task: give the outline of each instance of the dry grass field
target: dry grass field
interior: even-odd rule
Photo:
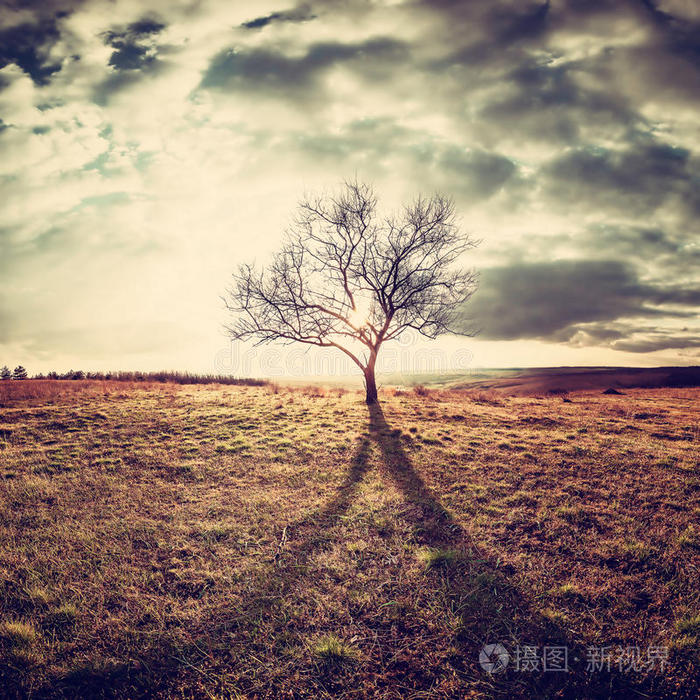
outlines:
[[[510,397],[470,391],[384,391],[380,409],[367,410],[360,393],[309,388],[186,386],[93,382],[23,382],[0,384],[0,695],[11,697],[344,698],[696,698],[700,671],[698,389],[630,389],[621,397],[586,391],[563,396]],[[553,671],[524,663],[533,647],[566,647],[569,671]],[[478,662],[480,648],[500,641],[512,656],[504,672],[488,674]],[[599,668],[589,668],[599,647],[608,647],[608,661]]]

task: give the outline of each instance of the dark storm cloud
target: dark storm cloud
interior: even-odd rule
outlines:
[[[700,336],[696,330],[690,332],[688,328],[667,330],[649,325],[636,325],[626,322],[603,322],[601,323],[588,323],[568,326],[552,336],[552,340],[565,343],[572,347],[600,346],[623,352],[643,353],[674,349],[691,349],[700,346]]]
[[[649,286],[643,288],[646,293],[647,300],[652,303],[657,304],[685,305],[691,308],[689,312],[678,315],[696,316],[696,310],[692,307],[700,307],[700,286],[687,288],[669,285],[658,285],[653,287]]]
[[[645,353],[671,349],[692,348],[700,347],[700,336],[675,336],[671,334],[652,334],[651,338],[638,340],[630,339],[622,339],[609,344],[610,349],[627,352]]]
[[[310,89],[321,74],[335,65],[352,63],[359,72],[369,76],[375,72],[384,73],[387,67],[393,66],[406,59],[409,51],[404,43],[388,37],[378,37],[355,43],[321,42],[310,45],[302,57],[291,57],[274,48],[234,49],[224,50],[214,57],[203,77],[201,88],[217,88],[230,91],[245,91],[258,92],[273,91],[292,92]]]
[[[414,6],[426,9],[430,12],[444,13],[450,23],[458,30],[478,20],[480,28],[491,40],[501,44],[512,44],[521,40],[536,39],[546,30],[550,19],[551,2],[547,1],[534,0],[517,3],[499,0],[485,4],[465,2],[461,0],[418,0]]]
[[[316,18],[309,5],[302,5],[291,10],[274,12],[243,23],[241,26],[247,29],[260,29],[274,23],[296,23],[309,21]]]
[[[576,241],[581,247],[598,250],[605,254],[615,253],[626,258],[637,258],[641,261],[658,259],[660,257],[680,255],[694,257],[700,256],[700,248],[694,250],[687,245],[691,242],[692,234],[687,233],[675,234],[658,227],[630,226],[599,224],[590,227],[587,231],[576,237]]]
[[[35,23],[25,23],[5,29],[0,31],[0,68],[13,63],[23,70],[32,80],[37,85],[44,85],[48,84],[52,75],[61,69],[61,62],[52,61],[49,57],[49,52],[60,36],[55,17]]]
[[[641,5],[647,10],[650,17],[662,35],[669,49],[696,65],[700,59],[700,21],[694,21],[687,16],[666,11],[659,8],[657,3],[652,0],[640,0]],[[680,5],[679,10],[684,6]]]
[[[60,21],[69,15],[83,4],[83,0],[3,0],[0,13],[6,10],[8,19],[11,12],[30,13],[30,18],[20,23],[7,26],[0,14],[0,69],[9,64],[14,64],[21,68],[32,80],[38,86],[48,85],[53,75],[61,70],[61,62],[49,59],[49,53],[60,37]],[[4,87],[0,82],[0,90]]]
[[[557,141],[568,144],[581,140],[581,127],[611,128],[615,126],[622,130],[630,129],[642,123],[640,117],[628,104],[624,98],[601,87],[581,87],[574,76],[582,67],[575,65],[551,65],[552,61],[524,59],[521,65],[503,77],[504,97],[490,102],[479,111],[479,118],[484,122],[484,132],[498,127],[534,139],[548,142]]]
[[[159,33],[166,28],[167,25],[151,17],[145,17],[128,25],[125,34],[126,37],[140,38]]]
[[[155,60],[155,56],[151,53],[150,48],[131,43],[124,43],[117,48],[110,58],[109,65],[121,70],[132,70],[140,68]]]
[[[469,303],[466,311],[475,326],[481,329],[481,337],[485,339],[508,340],[527,338],[567,340],[571,337],[577,324],[615,320],[626,317],[695,317],[693,306],[700,304],[700,287],[659,286],[641,282],[632,268],[619,261],[569,260],[489,268],[483,271],[480,278],[480,288]],[[660,304],[683,308],[658,308]]]
[[[434,2],[426,1],[415,4],[431,15],[441,17],[445,22],[449,39],[445,44],[445,55],[429,62],[426,67],[430,72],[441,73],[447,70],[466,69],[465,77],[471,85],[487,82],[513,69],[521,60],[527,62],[532,60],[527,51],[527,40],[543,33],[546,29],[549,13],[549,3],[524,4],[520,6],[501,2],[490,3]]]
[[[634,212],[638,215],[650,214],[675,194],[689,211],[700,212],[697,191],[700,173],[692,162],[690,150],[648,140],[638,142],[633,142],[623,149],[613,149],[594,146],[572,150],[556,158],[545,166],[542,172],[542,180],[551,201],[558,206],[583,206],[589,208],[603,208],[615,211]]]
[[[167,26],[152,18],[146,17],[128,25],[124,30],[110,30],[104,34],[104,42],[115,49],[110,58],[109,65],[119,70],[136,70],[147,66],[156,60],[154,48],[150,43],[144,43],[145,40],[161,32]]]
[[[146,38],[150,36],[161,32],[167,25],[152,17],[145,17],[129,24],[125,28],[119,29],[112,28],[103,34],[103,38],[106,44],[113,46],[126,42],[132,43]]]

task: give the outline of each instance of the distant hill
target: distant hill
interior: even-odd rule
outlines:
[[[450,389],[474,389],[493,390],[511,395],[526,395],[536,393],[560,393],[574,391],[604,390],[610,388],[621,390],[629,388],[686,387],[700,386],[700,366],[682,367],[634,368],[626,367],[574,367],[536,368],[507,371],[507,376],[503,376],[504,370],[487,378],[474,377],[470,379],[450,383]]]

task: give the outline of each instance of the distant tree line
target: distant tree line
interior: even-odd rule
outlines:
[[[196,374],[187,372],[165,371],[150,372],[130,371],[100,372],[87,372],[72,369],[62,373],[51,371],[45,374],[40,373],[33,375],[32,379],[67,380],[104,380],[134,382],[152,382],[186,384],[206,384],[215,383],[231,385],[262,386],[266,384],[266,380],[258,379],[233,377],[226,375],[204,374]],[[19,380],[28,378],[27,370],[21,366],[16,367],[12,373],[6,366],[0,369],[0,380]]]

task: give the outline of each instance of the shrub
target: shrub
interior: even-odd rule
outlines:
[[[473,390],[469,392],[469,396],[474,403],[481,404],[486,404],[494,406],[502,406],[503,402],[495,390]]]

